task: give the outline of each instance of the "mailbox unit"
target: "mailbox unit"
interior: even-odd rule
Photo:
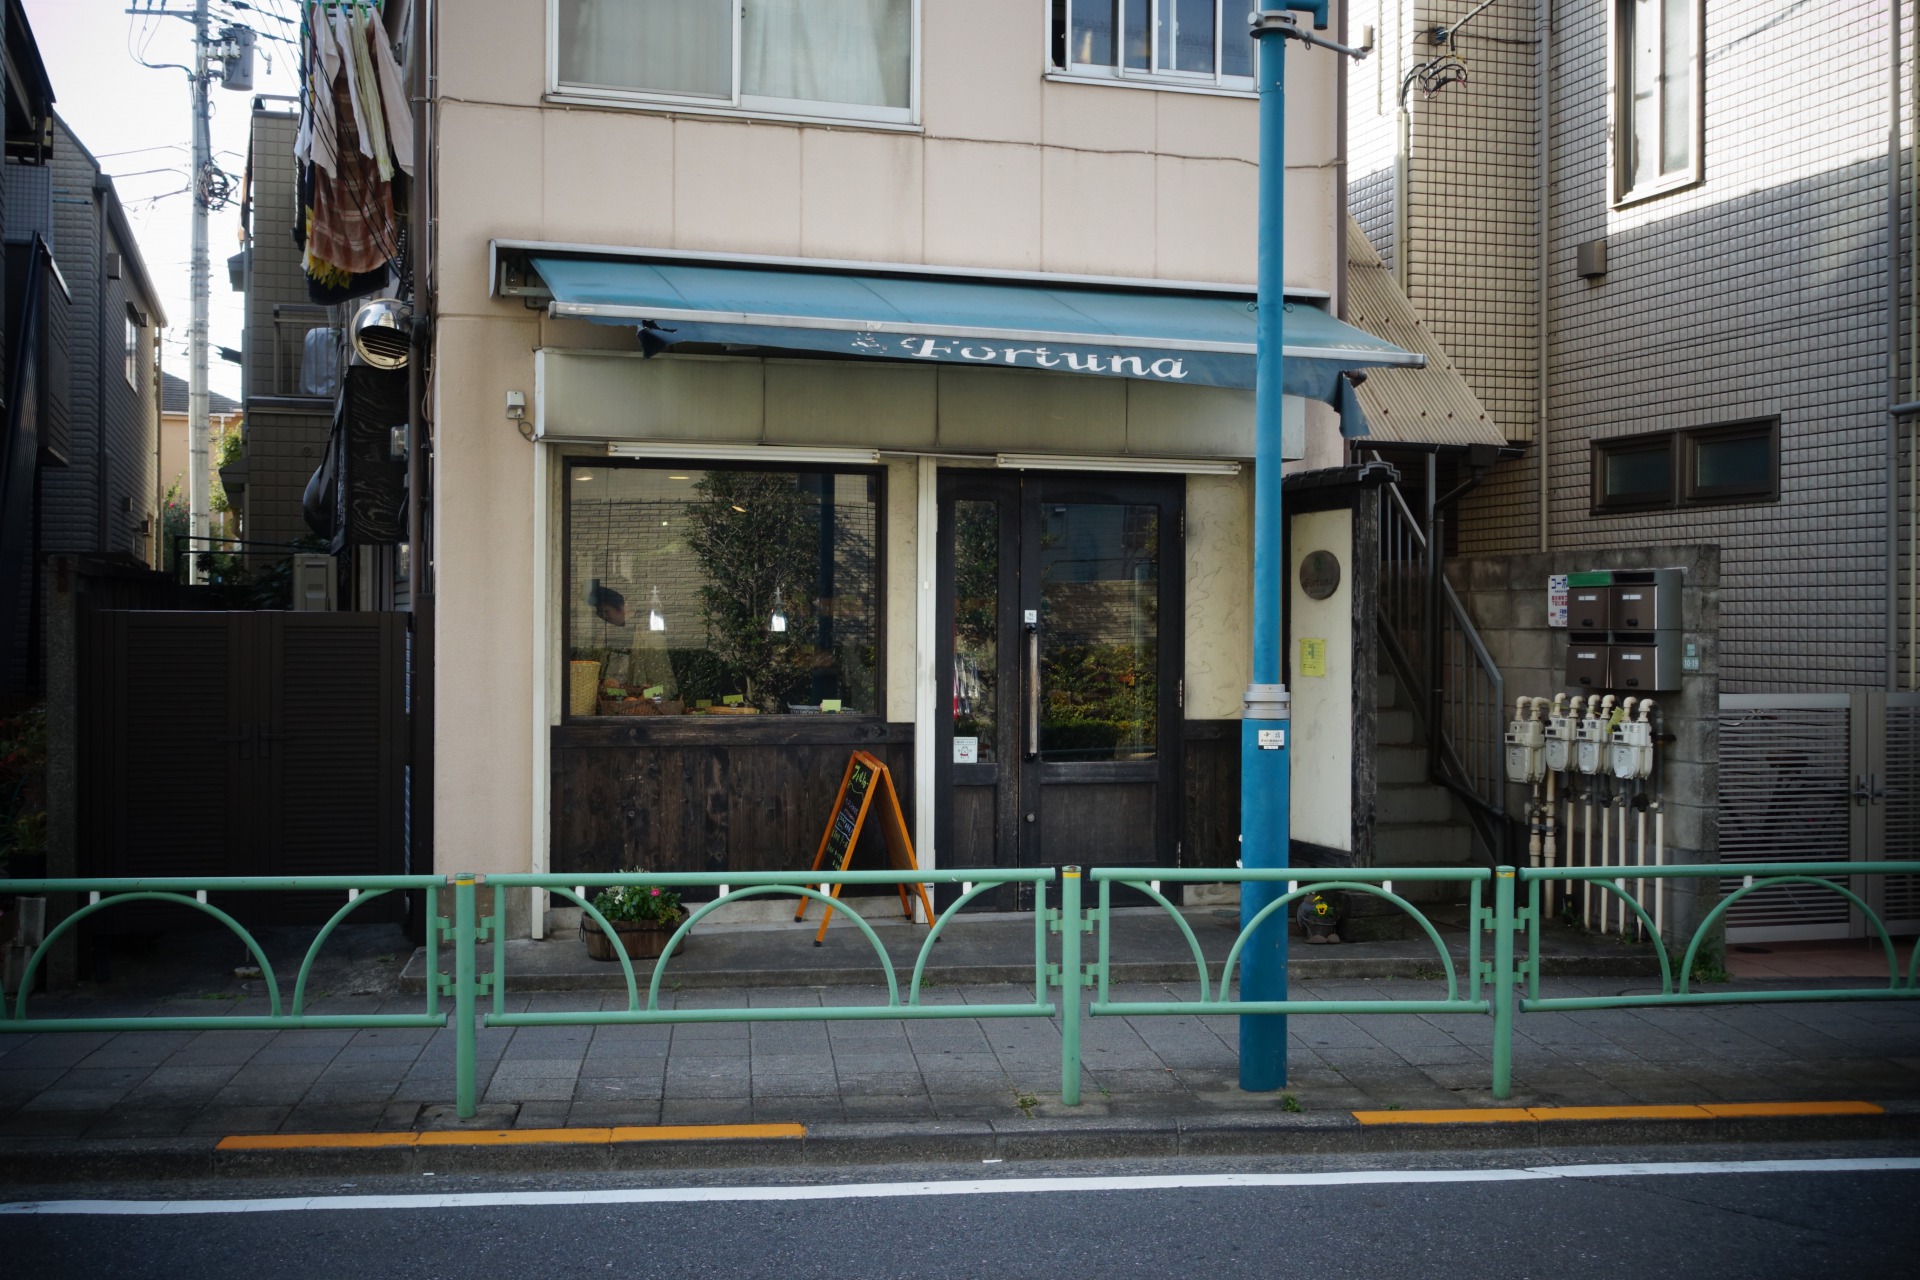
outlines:
[[[1680,686],[1682,639],[1682,570],[1670,569],[1592,571],[1569,574],[1568,588],[1570,640],[1566,673],[1567,685],[1583,690],[1613,690],[1642,693],[1677,690]]]

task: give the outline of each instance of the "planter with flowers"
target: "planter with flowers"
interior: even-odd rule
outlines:
[[[687,915],[677,893],[657,887],[639,886],[616,886],[600,891],[592,900],[593,907],[603,915],[618,935],[630,959],[658,957]],[[605,931],[583,912],[581,928],[589,956],[595,960],[616,961],[618,955]]]

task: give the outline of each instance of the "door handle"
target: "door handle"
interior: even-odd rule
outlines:
[[[1037,624],[1029,623],[1027,627],[1028,651],[1028,704],[1026,722],[1026,744],[1025,759],[1035,760],[1039,754],[1040,668],[1038,630]]]
[[[1856,774],[1856,783],[1851,795],[1855,803],[1876,803],[1883,799],[1886,793],[1884,788],[1879,785],[1877,774]]]

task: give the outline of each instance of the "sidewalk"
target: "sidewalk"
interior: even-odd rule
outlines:
[[[1352,1111],[1858,1100],[1888,1105],[1909,1134],[1920,1133],[1920,1002],[1838,1002],[1522,1014],[1516,1018],[1513,1098],[1491,1097],[1491,1019],[1483,1014],[1292,1017],[1288,1085],[1283,1095],[1239,1092],[1235,1017],[1085,1018],[1082,1106],[1060,1104],[1060,1020],[1023,1019],[518,1028],[479,1031],[481,1113],[468,1123],[455,1119],[454,1032],[425,1029],[0,1034],[0,1177],[17,1181],[64,1154],[162,1148],[203,1159],[227,1135],[764,1123],[808,1125],[809,1133],[876,1133],[931,1160],[955,1141],[968,1150],[1051,1133],[1055,1152],[1133,1151],[1113,1135],[1235,1134],[1249,1142],[1302,1141],[1358,1143]],[[37,1016],[266,1013],[259,983],[227,982],[211,992],[180,983],[190,964],[175,958],[139,969],[123,961],[121,984],[33,1000]],[[399,991],[403,955],[361,938],[309,1005],[309,1013],[419,1012],[421,997]],[[666,1008],[885,1004],[882,985],[764,984],[690,987],[662,992]],[[1431,976],[1369,979],[1312,974],[1321,954],[1365,948],[1298,948],[1293,990],[1297,999],[1432,998],[1442,986]],[[623,991],[527,991],[509,983],[508,1008],[533,1011],[625,1008]],[[922,995],[932,1005],[1030,1001],[1032,985],[934,982]],[[1548,978],[1544,995],[1610,994],[1651,989],[1641,976]],[[1191,1000],[1190,981],[1116,981],[1115,1000]],[[1820,986],[1802,978],[1789,983],[1740,981],[1742,987]]]

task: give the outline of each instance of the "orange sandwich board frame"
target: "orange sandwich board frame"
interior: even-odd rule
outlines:
[[[876,795],[884,791],[886,802],[878,814],[890,865],[897,870],[918,870],[910,837],[888,768],[873,755],[857,750],[851,754],[826,827],[809,872],[819,872],[823,866],[838,863],[835,869],[844,872],[851,863],[862,830]],[[911,921],[914,906],[907,889],[911,885],[924,907],[929,928],[936,916],[923,882],[902,882],[897,888],[905,916]],[[821,946],[834,909],[826,904],[822,921],[813,944]],[[797,923],[803,919],[812,899],[802,897],[794,918]],[[843,886],[833,883],[828,896],[838,900]]]

